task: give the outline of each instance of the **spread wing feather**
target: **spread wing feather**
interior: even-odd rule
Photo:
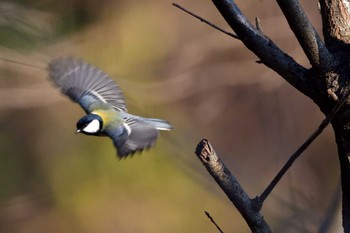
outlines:
[[[64,94],[70,97],[71,100],[80,104],[87,113],[91,112],[95,103],[106,103],[112,105],[117,110],[127,112],[124,96],[118,85],[105,73],[96,67],[89,64],[80,59],[68,58],[61,58],[52,61],[48,66],[50,78],[60,90]]]
[[[148,123],[128,118],[123,125],[118,127],[119,129],[111,128],[106,130],[107,135],[112,139],[115,146],[117,150],[119,158],[123,158],[127,156],[135,154],[136,152],[140,152],[153,146],[157,139],[159,133],[158,130]],[[119,127],[123,127],[122,133]]]

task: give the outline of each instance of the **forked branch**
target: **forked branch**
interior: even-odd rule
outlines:
[[[258,56],[262,63],[269,67],[283,77],[288,82],[297,89],[306,95],[310,97],[310,95],[306,77],[307,69],[299,64],[291,57],[285,53],[270,39],[267,36],[263,35],[261,31],[252,25],[233,0],[213,0],[213,2],[226,21],[244,44],[248,49]]]

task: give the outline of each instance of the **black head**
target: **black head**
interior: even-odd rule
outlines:
[[[102,119],[98,114],[89,114],[81,118],[77,123],[77,129],[76,133],[81,133],[79,132],[89,135],[100,135],[103,127],[103,123]]]

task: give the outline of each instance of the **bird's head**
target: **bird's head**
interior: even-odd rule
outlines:
[[[90,113],[90,114],[87,115],[81,118],[77,123],[77,128],[76,133],[83,133],[89,135],[100,135],[101,131],[103,127],[103,123],[102,119],[99,115]]]

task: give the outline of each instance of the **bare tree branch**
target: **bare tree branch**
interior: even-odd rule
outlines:
[[[299,2],[296,0],[276,0],[279,5],[288,22],[290,27],[294,33],[310,62],[313,67],[320,69],[329,69],[332,64],[334,64],[333,60],[333,56],[328,50],[307,17]]]
[[[341,183],[342,189],[342,216],[344,232],[350,233],[350,146],[349,141],[350,137],[349,126],[349,117],[348,113],[350,109],[347,105],[348,108],[342,111],[346,113],[337,117],[336,121],[332,122],[332,124],[335,134],[336,141],[338,148],[338,152],[340,164]]]
[[[349,17],[350,19],[349,1],[347,0],[320,0],[319,2],[321,7],[321,11],[323,28],[323,33],[325,40],[325,42],[329,50],[337,52],[341,51],[342,52],[349,52],[350,48],[349,43],[350,45],[350,36]]]
[[[297,89],[306,95],[310,97],[310,90],[308,87],[306,75],[307,71],[304,67],[299,64],[292,58],[275,45],[272,40],[267,37],[251,24],[246,17],[240,10],[233,0],[213,0],[213,2],[226,21],[245,45],[249,49],[255,54],[256,54],[263,63],[279,74],[288,82]]]
[[[200,16],[195,14],[192,12],[188,10],[176,3],[171,4],[192,16],[198,19],[202,22],[203,22],[219,31],[232,37],[239,40],[238,36],[219,27],[212,23]]]
[[[211,216],[209,213],[210,212],[204,211],[206,215],[218,230],[220,233],[224,233],[219,226]]]
[[[217,155],[213,148],[210,144],[208,140],[204,139],[198,144],[195,152],[197,156],[201,161],[206,168],[209,173],[215,180],[231,201],[236,207],[243,217],[252,231],[253,232],[266,233],[271,232],[271,230],[260,213],[258,209],[254,208],[253,202],[246,193],[236,179],[222,161]]]

